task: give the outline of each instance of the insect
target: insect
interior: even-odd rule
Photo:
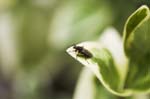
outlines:
[[[76,50],[74,50],[77,54],[77,56],[82,57],[86,59],[92,58],[93,57],[92,53],[88,51],[88,50],[81,46],[74,45],[73,48]]]

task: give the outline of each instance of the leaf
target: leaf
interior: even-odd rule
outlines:
[[[76,52],[74,52],[74,48],[72,47],[68,48],[67,51],[69,54],[84,65],[88,67],[89,69],[93,71],[93,72],[100,81],[105,88],[111,92],[117,95],[122,96],[127,96],[131,94],[131,92],[127,90],[123,90],[123,85],[124,77],[121,75],[126,75],[124,74],[119,73],[123,71],[118,71],[120,70],[116,64],[118,65],[116,61],[115,59],[114,61],[114,52],[113,54],[107,49],[111,49],[103,45],[105,44],[98,42],[84,42],[76,45],[78,46],[82,46],[94,55],[93,56],[91,59],[87,59],[80,57],[78,57]],[[108,38],[106,35],[106,38],[114,39],[118,37],[118,36],[116,37],[113,32]],[[122,61],[124,57],[123,54],[120,54],[121,58],[120,58],[123,63],[126,64],[126,61]],[[121,47],[113,47],[117,49],[119,49],[119,53]],[[117,46],[118,46],[117,44],[113,44]],[[108,33],[111,34],[111,32]],[[116,51],[118,50],[113,50]],[[120,44],[119,46],[121,46]],[[115,36],[112,36],[113,35]],[[124,67],[123,68],[124,70]]]
[[[94,75],[90,70],[85,67],[84,67],[81,72],[80,77],[79,76],[77,87],[76,87],[73,99],[93,99],[95,92],[94,88],[94,84],[93,79]]]
[[[125,86],[126,89],[135,90],[133,91],[137,93],[139,92],[146,93],[150,93],[150,27],[150,12],[148,7],[146,6],[142,6],[131,15],[128,19],[125,25],[124,32],[124,46],[125,52],[129,59],[130,60],[128,69],[128,73]]]

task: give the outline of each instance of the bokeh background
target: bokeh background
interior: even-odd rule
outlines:
[[[72,99],[76,83],[82,68],[81,64],[77,62],[68,55],[65,50],[72,45],[84,41],[97,40],[100,36],[104,29],[110,26],[115,27],[119,32],[121,36],[122,34],[123,26],[128,16],[140,6],[144,4],[150,6],[149,0],[0,0],[0,99]]]

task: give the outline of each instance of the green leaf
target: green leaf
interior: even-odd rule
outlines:
[[[128,19],[124,27],[124,45],[126,53],[127,55],[128,53],[127,49],[128,50],[132,45],[131,44],[133,41],[135,35],[135,31],[136,33],[138,28],[140,30],[142,29],[144,33],[145,32],[148,30],[148,23],[147,26],[145,25],[146,27],[143,28],[143,26],[141,29],[141,25],[145,24],[149,18],[149,8],[147,6],[143,6],[141,7],[132,14]],[[141,37],[144,37],[148,34],[144,34],[146,35]],[[142,34],[143,36],[143,33],[139,33]]]
[[[142,6],[129,17],[125,25],[124,32],[124,46],[125,52],[128,57],[130,61],[129,62],[128,73],[125,86],[126,89],[134,90],[134,92],[138,93],[136,92],[150,93],[150,27],[150,12],[148,7],[146,6]]]
[[[78,57],[76,52],[75,52],[73,47],[70,47],[67,51],[70,55],[89,68],[91,69],[96,76],[101,82],[103,86],[105,86],[106,89],[115,94],[121,96],[127,96],[131,94],[131,92],[127,90],[123,90],[123,80],[121,74],[120,76],[120,71],[118,71],[118,69],[116,65],[116,63],[113,59],[112,55],[108,50],[107,48],[100,44],[95,42],[84,42],[77,45],[78,46],[82,46],[86,49],[93,54],[93,57],[89,59],[86,59],[82,57]]]

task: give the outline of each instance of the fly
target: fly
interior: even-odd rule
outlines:
[[[88,59],[93,57],[92,53],[88,51],[88,50],[81,46],[74,45],[73,48],[75,49],[75,53],[76,52],[78,57],[84,57],[82,58]]]

